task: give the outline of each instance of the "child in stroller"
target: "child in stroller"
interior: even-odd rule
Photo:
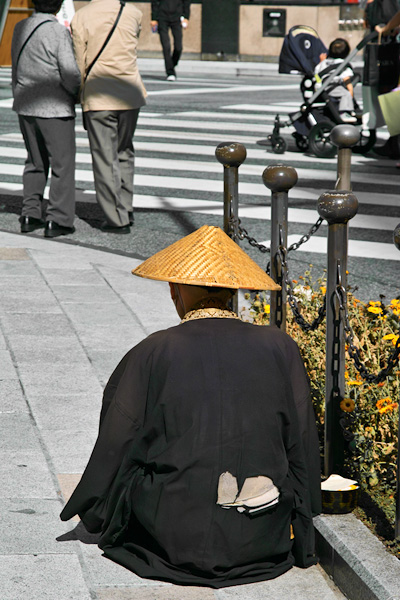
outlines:
[[[326,88],[326,93],[331,97],[339,100],[339,112],[342,123],[357,123],[357,118],[354,109],[354,91],[352,82],[355,78],[355,74],[350,64],[336,77],[334,77],[330,88]],[[314,69],[316,81],[315,89],[318,89],[331,72],[337,68],[350,53],[350,47],[347,41],[342,38],[337,38],[331,42],[327,54],[324,53],[320,55],[321,61]]]
[[[291,28],[285,37],[279,59],[279,73],[290,74],[294,73],[303,75],[300,87],[303,97],[303,102],[298,111],[288,114],[289,120],[284,122],[276,114],[273,132],[264,140],[259,141],[259,145],[271,145],[273,152],[279,154],[285,152],[288,143],[280,134],[280,128],[291,126],[295,129],[293,136],[299,151],[309,151],[320,158],[330,158],[335,156],[337,149],[330,139],[330,132],[335,125],[351,122],[361,126],[361,111],[355,99],[348,94],[349,88],[343,87],[343,79],[351,78],[347,83],[353,86],[362,78],[349,67],[350,62],[356,55],[376,34],[367,35],[350,53],[347,43],[342,55],[330,57],[328,51],[313,28],[303,25],[298,25]],[[376,139],[374,130],[361,129],[359,143],[353,147],[353,151],[365,154],[373,147]],[[315,74],[314,70],[321,62],[333,58],[333,63]],[[342,97],[347,99],[342,102],[352,101],[353,105],[347,104],[346,109],[339,105]]]

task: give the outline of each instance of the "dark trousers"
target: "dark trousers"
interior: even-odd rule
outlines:
[[[23,199],[22,216],[29,216],[39,219],[43,218],[43,196],[48,177],[50,166],[51,172],[49,199],[46,214],[46,220],[54,221],[61,226],[72,227],[75,213],[75,118],[43,118],[19,115],[19,122],[28,155],[25,164],[23,176]]]
[[[158,21],[158,30],[163,51],[166,71],[167,75],[175,75],[175,66],[177,65],[182,53],[182,28],[180,20],[173,21],[163,20]],[[171,54],[171,47],[169,33],[170,28],[174,42],[174,49]]]
[[[87,129],[92,158],[96,198],[105,215],[108,224],[117,227],[129,224],[129,212],[133,211],[134,150],[133,143],[133,138],[139,114],[139,109],[125,110],[89,111],[85,112],[85,122]]]

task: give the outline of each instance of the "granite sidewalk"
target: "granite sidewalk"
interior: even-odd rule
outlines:
[[[125,352],[153,331],[176,325],[178,320],[165,283],[133,278],[130,272],[140,261],[120,255],[53,240],[45,240],[39,235],[24,236],[0,231],[0,451],[2,535],[0,539],[0,596],[2,600],[201,600],[282,600],[338,600],[346,597],[357,600],[361,589],[363,600],[400,600],[400,562],[385,552],[382,546],[354,516],[317,518],[324,564],[330,574],[340,582],[346,596],[337,589],[319,565],[303,571],[295,568],[276,580],[215,591],[207,588],[183,587],[142,579],[102,557],[94,536],[87,534],[78,522],[62,523],[59,519],[60,510],[79,479],[88,459],[96,438],[102,390],[110,374]],[[353,592],[347,592],[349,578],[353,583]]]

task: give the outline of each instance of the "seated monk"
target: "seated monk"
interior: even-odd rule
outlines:
[[[320,461],[316,426],[305,369],[295,342],[278,328],[258,326],[244,322],[227,306],[236,289],[276,290],[280,288],[218,227],[204,226],[146,260],[133,271],[134,275],[170,282],[171,297],[182,320],[179,325],[150,335],[126,354],[110,378],[104,392],[98,439],[81,480],[60,516],[65,521],[78,514],[89,532],[100,532],[99,545],[106,556],[140,576],[180,584],[221,587],[270,579],[279,576],[295,565],[307,567],[316,563],[312,517],[320,511]]]

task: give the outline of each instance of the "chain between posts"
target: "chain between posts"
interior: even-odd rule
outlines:
[[[251,246],[259,249],[263,253],[270,253],[270,248],[258,242],[255,238],[250,236],[248,232],[245,228],[241,226],[241,221],[239,218],[237,221],[238,226],[239,239],[242,240],[246,239]],[[296,242],[295,242],[288,247],[287,252],[293,251],[298,249],[301,245],[305,243],[317,232],[323,221],[323,218],[320,217],[316,222],[310,229],[307,234],[305,234]],[[234,217],[229,221],[233,224],[235,221]]]
[[[294,294],[293,282],[289,279],[289,272],[287,264],[287,256],[288,250],[281,245],[280,245],[278,254],[282,267],[282,271],[285,275],[284,280],[286,287],[288,301],[294,316],[296,323],[305,331],[312,331],[318,328],[318,327],[322,322],[326,313],[326,293],[322,305],[319,307],[317,317],[310,323],[306,321],[302,315]]]
[[[389,357],[387,362],[387,366],[382,369],[379,373],[375,375],[369,372],[367,368],[361,359],[359,350],[354,343],[354,333],[350,323],[347,305],[347,296],[346,291],[339,281],[335,293],[338,300],[340,313],[343,320],[343,325],[345,340],[347,347],[347,351],[349,355],[353,360],[356,368],[362,378],[369,383],[378,383],[384,380],[396,366],[400,356],[400,332],[393,351]]]

